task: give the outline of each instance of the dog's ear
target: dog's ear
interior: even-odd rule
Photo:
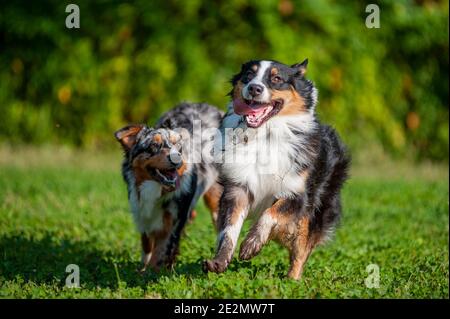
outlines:
[[[237,84],[237,83],[242,76],[243,71],[245,68],[247,64],[248,63],[245,63],[241,65],[241,69],[240,69],[239,73],[236,74],[232,76],[231,80],[230,81],[233,86]]]
[[[303,62],[292,65],[291,68],[296,69],[297,73],[298,74],[303,77],[306,74],[308,62],[308,59],[305,59]]]
[[[142,124],[132,124],[134,125],[129,125],[115,132],[115,137],[120,144],[121,144],[124,149],[124,150],[129,151],[133,146],[136,142],[136,138],[138,133],[146,126]]]

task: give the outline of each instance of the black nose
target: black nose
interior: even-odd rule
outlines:
[[[168,161],[177,169],[181,167],[182,163],[181,153],[179,152],[171,152],[169,156],[168,154]]]
[[[254,84],[250,84],[248,88],[248,91],[250,95],[254,97],[259,95],[263,92],[264,88],[262,85]]]

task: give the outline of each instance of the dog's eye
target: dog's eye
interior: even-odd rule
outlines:
[[[162,145],[161,143],[152,142],[150,145],[150,147],[155,153],[159,151],[161,149]]]
[[[284,80],[279,76],[275,76],[273,77],[272,78],[272,82],[275,83],[280,83]]]
[[[247,71],[244,76],[243,79],[244,82],[247,82],[252,80],[254,76],[254,73],[251,71]]]

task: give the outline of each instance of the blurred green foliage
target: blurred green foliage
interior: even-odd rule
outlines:
[[[273,59],[292,64],[308,57],[310,61],[308,75],[319,87],[319,114],[323,120],[335,126],[355,151],[376,143],[395,156],[448,160],[448,73],[449,61],[447,1],[377,1],[381,15],[381,29],[368,29],[365,25],[366,5],[374,1],[289,0],[271,1],[265,0],[183,1],[179,0],[126,2],[77,0],[81,14],[81,29],[66,29],[66,2],[46,0],[41,1],[3,1],[0,7],[0,141],[35,143],[61,143],[89,147],[107,146],[113,143],[112,132],[128,122],[153,122],[161,113],[180,101],[205,101],[225,108],[230,88],[228,81],[247,59]]]

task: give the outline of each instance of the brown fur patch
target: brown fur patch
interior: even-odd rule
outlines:
[[[220,197],[221,197],[223,191],[223,187],[219,184],[215,183],[205,194],[203,198],[207,207],[209,208],[213,222],[214,227],[217,229],[218,226],[217,223],[218,214]]]
[[[133,165],[132,167],[135,179],[135,185],[137,189],[139,189],[140,185],[145,181],[154,180],[154,179],[149,173],[141,161],[137,158],[133,161]],[[138,199],[140,198],[140,193],[138,190],[137,195]]]
[[[144,168],[148,166],[152,168],[158,169],[161,170],[168,170],[173,168],[172,164],[170,162],[168,157],[170,153],[170,149],[164,149],[160,151],[160,153],[150,157],[150,155],[146,153],[138,155],[133,161],[133,167],[139,167]]]
[[[148,180],[154,180],[150,174],[149,174],[145,168],[141,167],[133,167],[134,174],[135,178],[135,182],[136,188],[140,188],[138,187],[144,182]],[[137,192],[138,197],[139,199],[139,192]]]
[[[310,222],[308,217],[303,217],[305,218],[301,218],[298,222],[298,230],[299,234],[298,238],[299,242],[302,246],[306,246],[310,236],[309,231],[309,226]]]
[[[305,102],[303,98],[299,94],[291,85],[289,90],[272,90],[272,100],[278,99],[282,99],[284,101],[284,105],[278,115],[291,115],[300,114],[307,111]]]
[[[144,126],[145,125],[130,125],[116,132],[116,139],[120,142],[124,149],[129,150],[135,144],[136,140],[136,135],[141,131]]]
[[[173,218],[169,211],[165,211],[163,215],[163,224],[161,229],[153,231],[149,236],[154,242],[154,250],[151,258],[150,263],[153,269],[157,271],[159,270],[159,263],[160,259],[164,257],[164,253],[165,245],[163,245],[166,241],[171,231],[173,222]]]
[[[153,238],[151,238],[144,233],[142,234],[141,235],[141,240],[142,248],[144,252],[144,253],[148,254],[148,253],[152,252],[154,243]]]
[[[258,68],[258,65],[257,64],[253,64],[251,67],[251,69],[255,72],[257,72]]]
[[[174,144],[178,143],[181,138],[181,136],[176,134],[171,133],[169,136],[169,141],[173,144]]]
[[[153,141],[158,144],[161,144],[163,140],[161,134],[155,134],[153,137]]]
[[[297,219],[294,211],[284,211],[280,213],[277,208],[277,203],[270,210],[271,217],[277,220],[276,225],[273,230],[273,237],[289,250],[291,264],[288,276],[293,279],[299,279],[303,270],[304,265],[313,249],[317,243],[317,237],[315,233],[311,233],[310,228],[310,219],[306,216]]]
[[[223,189],[221,185],[217,183],[216,183],[212,186],[211,186],[209,190],[205,193],[204,197],[205,203],[210,210],[213,211],[218,211],[220,198],[222,194]]]
[[[298,235],[297,239],[289,250],[290,254],[291,264],[290,269],[288,273],[288,277],[295,279],[299,279],[303,271],[304,265],[316,244],[315,240],[315,236],[312,236],[309,229],[310,221],[308,217],[304,217],[299,220],[297,225],[298,227]]]
[[[273,206],[269,208],[269,213],[273,219],[277,220],[280,224],[288,223],[293,221],[294,212],[288,211],[290,212],[287,212],[281,208],[285,205],[285,204],[284,200],[278,200]]]
[[[132,167],[134,173],[135,179],[135,184],[138,189],[143,182],[151,180],[155,180],[149,172],[148,173],[147,166],[155,169],[164,170],[171,169],[173,165],[169,162],[168,157],[169,151],[163,150],[161,153],[154,156],[150,156],[149,154],[145,153],[139,155],[133,160]],[[137,195],[139,199],[140,194],[138,191]]]
[[[274,68],[271,69],[271,76],[274,76],[278,74],[278,69],[274,67]]]
[[[187,168],[187,165],[183,159],[181,167],[178,170],[177,168],[177,172],[180,178],[183,175]]]

